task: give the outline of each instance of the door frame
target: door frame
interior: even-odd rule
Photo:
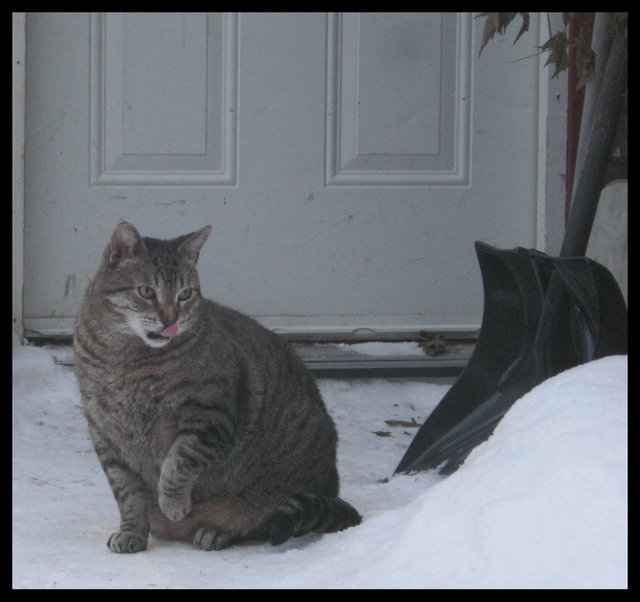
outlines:
[[[26,13],[14,13],[12,15],[12,316],[14,332],[22,339],[24,330],[22,320],[23,311],[24,251],[24,157],[25,131],[25,91]]]
[[[537,203],[536,248],[553,255],[559,252],[564,232],[565,188],[567,131],[567,77],[565,71],[552,80],[550,70],[544,66],[543,57],[539,57],[538,116],[539,171],[537,181]],[[24,247],[24,195],[25,101],[26,75],[25,64],[26,54],[26,13],[13,12],[12,17],[12,314],[14,332],[22,339],[24,335],[23,318]],[[541,26],[540,46],[548,36]],[[560,13],[550,15],[553,23]]]

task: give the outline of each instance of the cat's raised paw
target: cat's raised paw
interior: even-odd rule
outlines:
[[[198,549],[207,551],[224,549],[238,542],[237,537],[227,532],[216,529],[212,527],[202,527],[196,531],[193,541],[193,545]]]
[[[159,505],[162,511],[167,518],[172,521],[181,521],[191,510],[191,503],[190,499],[185,499],[167,496],[161,493],[160,493],[158,501],[159,501]]]
[[[107,545],[112,552],[117,553],[135,553],[145,550],[147,546],[147,537],[135,532],[121,531],[112,534],[107,541]]]

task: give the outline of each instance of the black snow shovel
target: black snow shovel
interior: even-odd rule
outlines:
[[[595,216],[627,81],[627,50],[614,40],[596,107],[582,171],[576,185],[571,211],[559,257],[549,256],[532,248],[499,249],[476,241],[476,249],[484,287],[484,308],[481,330],[475,349],[465,369],[419,430],[395,471],[402,473],[438,468],[442,474],[450,474],[456,470],[475,446],[489,438],[498,423],[517,399],[545,380],[566,369],[609,355],[627,353],[627,308],[622,294],[614,278],[604,266],[584,256]]]

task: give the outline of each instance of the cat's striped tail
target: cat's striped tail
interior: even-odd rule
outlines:
[[[292,496],[270,516],[267,522],[268,538],[272,545],[278,545],[291,537],[295,537],[310,533],[327,533],[339,531],[360,524],[362,519],[356,509],[339,497],[327,497],[303,493]]]

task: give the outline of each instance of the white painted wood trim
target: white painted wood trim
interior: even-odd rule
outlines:
[[[546,99],[545,123],[541,123],[541,131],[546,132],[545,140],[540,139],[540,145],[544,150],[546,156],[539,163],[540,169],[545,171],[544,178],[540,180],[540,194],[543,198],[543,202],[539,203],[538,226],[538,249],[551,255],[558,255],[562,244],[565,228],[566,170],[568,82],[566,70],[552,79],[553,70],[552,66],[544,66],[548,54],[540,55],[541,83],[541,104],[543,94]],[[546,19],[542,18],[540,27],[541,45],[554,33],[563,28],[561,13],[550,13],[551,26],[554,32],[549,32],[546,23]]]
[[[548,152],[547,145],[550,135],[548,128],[548,115],[550,106],[549,91],[550,87],[542,56],[538,56],[538,155],[537,164],[538,168],[537,181],[537,201],[535,247],[544,251],[546,246],[545,235],[545,221],[547,197],[547,158]],[[540,46],[545,38],[546,26],[541,19],[539,31]]]
[[[14,13],[12,15],[12,291],[12,317],[14,330],[21,339],[23,335],[22,304],[23,291],[24,239],[23,233],[24,223],[24,153],[25,131],[25,52],[26,30],[26,13]]]

